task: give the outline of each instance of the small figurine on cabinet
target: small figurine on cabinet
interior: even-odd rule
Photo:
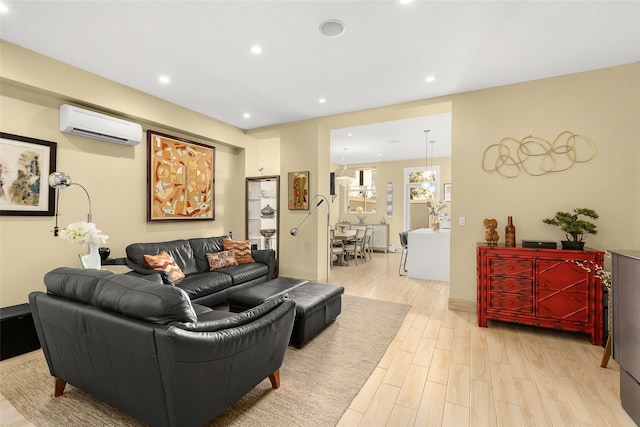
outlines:
[[[493,219],[487,219],[485,218],[483,222],[485,229],[486,229],[485,234],[485,239],[487,243],[491,246],[496,245],[499,239],[499,236],[496,230],[498,225],[497,220]]]

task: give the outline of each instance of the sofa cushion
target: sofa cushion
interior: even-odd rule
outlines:
[[[174,241],[147,243],[136,243],[128,245],[126,249],[127,258],[142,268],[146,265],[143,255],[156,255],[163,251],[169,253],[185,275],[189,275],[198,271],[192,248],[187,240],[175,240]]]
[[[84,303],[91,304],[95,289],[100,279],[101,279],[114,273],[108,271],[65,267],[59,267],[45,274],[44,281],[48,293]]]
[[[220,291],[232,286],[233,282],[231,276],[222,272],[224,269],[211,272],[197,273],[189,275],[184,278],[177,283],[176,286],[184,290],[191,299],[193,299]],[[231,269],[235,267],[227,267]]]
[[[249,263],[245,264],[242,264],[235,266],[223,268],[215,271],[227,274],[231,277],[233,285],[250,281],[268,275],[268,266],[261,263]]]
[[[251,242],[248,240],[240,241],[236,241],[228,239],[223,241],[224,250],[229,250],[233,249],[235,252],[235,257],[238,264],[253,263],[255,262],[251,255]]]
[[[199,272],[209,271],[210,267],[206,255],[208,253],[212,253],[224,251],[223,240],[229,238],[226,236],[218,236],[220,237],[196,238],[189,239],[189,244],[191,245],[196,264],[197,270]]]
[[[152,323],[159,324],[167,324],[173,322],[196,322],[198,318],[189,298],[185,292],[179,288],[157,284],[133,276],[112,274],[99,280],[91,303],[95,306]]]
[[[235,258],[235,250],[231,250],[212,253],[207,253],[206,256],[209,263],[209,267],[210,271],[212,271],[226,267],[237,265],[239,265]]]
[[[144,255],[145,262],[150,268],[154,270],[163,271],[167,272],[173,281],[176,281],[186,276],[181,269],[177,265],[171,255],[164,251],[163,251],[156,255]]]

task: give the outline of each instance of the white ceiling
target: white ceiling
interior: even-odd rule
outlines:
[[[416,0],[406,6],[395,0],[312,1],[212,1],[0,1],[9,11],[0,15],[0,38],[244,129],[248,129],[560,75],[640,61],[640,1],[537,1],[444,1]],[[326,37],[319,32],[319,24],[328,19],[338,19],[346,25],[340,37]],[[369,138],[367,155],[383,151]],[[379,161],[368,157],[356,158],[355,148],[349,162]],[[388,140],[406,138],[385,133],[381,143],[388,147]],[[257,43],[264,49],[260,55],[251,54],[250,47]],[[170,77],[171,84],[158,83],[161,73]],[[431,84],[424,81],[429,74],[436,78]],[[420,138],[426,126],[416,125]]]

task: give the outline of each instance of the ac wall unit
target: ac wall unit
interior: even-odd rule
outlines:
[[[90,138],[132,146],[140,143],[142,136],[142,128],[139,124],[127,121],[100,113],[66,104],[60,105],[60,131]]]

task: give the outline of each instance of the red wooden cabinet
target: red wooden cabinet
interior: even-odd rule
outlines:
[[[594,274],[595,265],[602,267],[604,252],[588,250],[582,251],[495,246],[477,244],[477,267],[478,275],[477,306],[479,327],[487,327],[487,320],[496,320],[589,334],[591,344],[601,345],[603,330],[602,283]]]

